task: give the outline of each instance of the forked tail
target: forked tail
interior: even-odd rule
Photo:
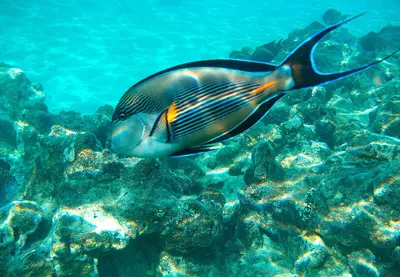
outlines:
[[[384,58],[367,65],[354,69],[338,73],[321,73],[316,69],[313,54],[316,45],[324,36],[342,25],[359,17],[366,13],[363,13],[326,28],[308,39],[295,49],[280,66],[286,65],[290,66],[295,84],[291,89],[299,89],[318,85],[333,81],[367,69],[389,58],[398,52],[400,48]]]

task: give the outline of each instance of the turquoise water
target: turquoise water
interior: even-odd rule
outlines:
[[[398,277],[400,270],[400,1],[243,1],[186,1],[182,0],[110,1],[0,0],[0,277],[311,277],[320,276],[371,277]],[[149,75],[171,66],[196,60],[226,58],[235,55],[256,61],[280,62],[299,44],[326,26],[322,24],[322,16],[328,8],[334,8],[346,15],[366,14],[340,27],[320,41],[313,57],[324,71],[341,72],[371,64],[399,49],[397,53],[361,72],[324,84],[327,78],[311,72],[303,51],[295,51],[284,66],[260,73],[267,83],[241,82],[236,86],[220,81],[210,85],[202,73],[217,72],[203,69],[190,70],[190,79],[206,85],[179,90],[171,104],[159,95],[187,85],[162,78],[173,76],[176,71],[147,81],[136,87],[115,107],[117,102],[129,87]],[[266,104],[271,105],[267,115],[246,131],[223,141],[211,151],[183,157],[159,157],[204,150],[221,137],[208,137],[215,129],[227,136],[243,129],[264,115]],[[222,117],[237,120],[246,112],[234,113],[238,108],[249,111],[248,116],[229,131]],[[161,110],[149,115],[135,114],[140,108]],[[276,85],[281,88],[275,94],[263,94]],[[258,46],[283,38],[280,44]],[[254,100],[259,97],[273,97],[262,103]],[[153,142],[160,148],[145,148]],[[235,65],[250,65],[241,61]]]
[[[67,109],[88,113],[95,111],[99,105],[106,104],[115,105],[120,96],[135,82],[157,71],[176,64],[195,60],[227,57],[232,50],[241,48],[246,45],[254,47],[269,41],[285,37],[292,29],[305,27],[314,20],[321,21],[322,13],[329,8],[339,9],[343,14],[356,14],[367,10],[368,14],[345,27],[358,36],[373,30],[378,32],[385,23],[400,24],[400,0],[385,0],[384,5],[378,1],[357,1],[349,5],[347,1],[255,1],[251,2],[242,0],[228,1],[186,1],[182,0],[112,1],[93,1],[89,0],[71,1],[40,1],[2,0],[0,4],[0,60],[17,66],[24,70],[29,78],[43,85],[47,96],[47,103],[51,111]]]

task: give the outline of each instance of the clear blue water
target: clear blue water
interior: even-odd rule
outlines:
[[[370,0],[348,1],[293,0],[279,1],[253,1],[237,0],[231,1],[211,0],[195,1],[173,0],[113,1],[71,0],[62,1],[46,0],[0,0],[0,60],[17,66],[23,69],[30,80],[43,84],[47,97],[47,104],[52,112],[64,109],[71,109],[85,113],[91,113],[103,104],[115,104],[126,89],[136,82],[150,74],[173,65],[194,60],[227,57],[232,50],[248,45],[253,47],[272,40],[281,38],[297,27],[303,27],[315,20],[321,21],[322,13],[329,8],[335,8],[346,14],[354,14],[367,11],[367,15],[347,27],[353,34],[362,35],[372,30],[377,31],[386,23],[400,24],[400,0],[374,1]]]

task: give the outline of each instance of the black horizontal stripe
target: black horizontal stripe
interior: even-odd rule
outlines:
[[[240,108],[246,104],[247,104],[257,96],[253,96],[252,98],[246,99],[236,98],[238,99],[231,99],[232,101],[233,102],[229,105],[225,105],[224,109],[218,109],[210,110],[215,113],[212,113],[207,115],[207,117],[204,117],[196,121],[196,125],[201,123],[207,119],[207,121],[212,122],[218,120],[226,115],[230,112],[237,108]],[[190,128],[189,125],[184,125],[182,131],[186,130],[186,129]],[[223,105],[227,103],[216,103],[218,104],[222,104]]]
[[[188,93],[179,97],[177,97],[177,101],[182,102],[184,102],[193,97],[200,98],[206,95],[213,95],[220,92],[218,91],[232,86],[233,87],[243,85],[248,83],[250,83],[245,81],[241,82],[237,82],[227,81],[225,82],[215,83],[211,83],[211,86],[205,85],[207,86],[200,86],[199,85],[198,90],[195,91],[199,94]]]
[[[218,121],[222,118],[230,113],[236,111],[234,110],[238,110],[248,104],[248,102],[246,101],[240,101],[233,105],[228,108],[221,111],[212,116],[210,120],[203,120],[200,122],[198,122],[189,129],[183,131],[178,134],[174,135],[177,138],[187,136],[199,130],[204,129],[208,126],[215,124]]]
[[[215,103],[215,106],[211,107],[208,111],[210,113],[202,112],[204,116],[190,122],[186,122],[185,124],[181,126],[180,130],[173,130],[174,136],[177,137],[182,137],[190,134],[207,126],[207,125],[211,125],[222,118],[230,113],[243,107],[249,103],[249,102],[257,97],[257,95],[251,95],[246,99],[241,98],[229,99],[232,100],[228,102],[224,101],[217,101],[221,103]],[[225,107],[222,109],[218,109],[214,108],[218,105],[222,105]],[[191,123],[194,123],[194,125],[190,126]]]
[[[174,129],[174,131],[179,132],[188,128],[188,126],[192,123],[201,121],[203,117],[210,116],[217,116],[219,111],[223,111],[231,107],[230,106],[230,105],[234,105],[235,101],[240,102],[248,103],[250,101],[254,100],[254,99],[259,96],[249,94],[249,95],[243,98],[244,97],[235,97],[231,99],[232,103],[230,103],[226,101],[228,99],[215,101],[212,105],[208,106],[207,109],[201,108],[201,109],[197,117],[192,119],[193,120],[188,120],[184,122],[180,122],[179,127]],[[201,116],[202,114],[207,115],[205,116]],[[200,107],[196,108],[196,109],[200,109]],[[221,108],[218,107],[221,106]]]
[[[238,86],[231,88],[229,87],[222,90],[218,91],[218,97],[221,98],[228,96],[230,94],[241,92],[242,94],[244,90],[245,90],[250,86],[259,86],[257,85],[249,84],[248,86],[236,87]],[[183,106],[185,107],[178,107],[179,111],[180,111],[179,116],[180,114],[182,118],[186,115],[189,116],[193,111],[193,109],[190,109],[186,107],[186,105]],[[204,99],[200,101],[205,101],[208,99],[212,99],[212,96],[211,96]],[[203,108],[206,108],[208,106],[203,106]],[[186,108],[187,110],[187,111],[185,110]]]
[[[245,104],[246,103],[241,103],[237,102],[236,104],[229,107],[229,108],[212,115],[210,113],[208,116],[204,117],[200,120],[196,121],[192,126],[185,128],[184,128],[179,132],[174,133],[174,136],[178,138],[186,136],[191,134],[208,126],[213,124],[219,120],[225,115],[237,109]]]
[[[199,98],[207,94],[217,91],[226,85],[230,84],[235,85],[231,82],[225,82],[221,83],[212,83],[205,85],[204,85],[197,87],[197,89],[190,92],[188,92],[184,94],[179,93],[179,94],[176,98],[176,103],[182,103],[186,102],[190,99],[197,98]]]
[[[229,112],[237,108],[243,103],[245,104],[249,102],[243,99],[235,99],[229,102],[231,102],[228,106],[226,101],[222,103],[223,102],[216,103],[216,106],[206,111],[201,110],[201,114],[199,114],[195,119],[185,122],[186,123],[180,125],[179,128],[174,129],[174,134],[178,134],[190,130],[193,126],[198,125],[204,122],[213,122],[214,120],[226,115],[225,111]],[[215,108],[219,106],[217,105],[224,105],[224,108],[221,109]]]
[[[214,99],[208,98],[210,99],[201,100],[204,102],[197,107],[190,110],[185,111],[178,113],[178,117],[176,121],[176,129],[179,130],[181,125],[183,126],[186,122],[190,123],[191,122],[199,117],[199,108],[201,113],[208,111],[210,106],[217,105],[221,105],[221,99]],[[251,94],[247,93],[256,87],[260,84],[250,84],[245,87],[236,88],[235,90],[230,90],[229,88],[218,95],[221,98],[226,97],[235,93],[240,92],[239,96],[230,96],[240,98],[246,101]],[[221,109],[226,107],[221,106]]]
[[[177,99],[181,97],[183,97],[188,94],[190,94],[194,92],[196,92],[200,90],[204,87],[209,85],[211,84],[204,84],[200,86],[198,84],[194,86],[190,86],[177,92],[175,98]]]

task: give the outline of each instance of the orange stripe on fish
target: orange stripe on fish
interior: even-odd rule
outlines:
[[[168,109],[167,114],[167,119],[168,123],[169,123],[173,122],[176,118],[178,113],[176,104],[174,101]]]
[[[251,91],[250,94],[257,94],[265,90],[274,86],[278,82],[273,81],[272,82],[265,84]]]

